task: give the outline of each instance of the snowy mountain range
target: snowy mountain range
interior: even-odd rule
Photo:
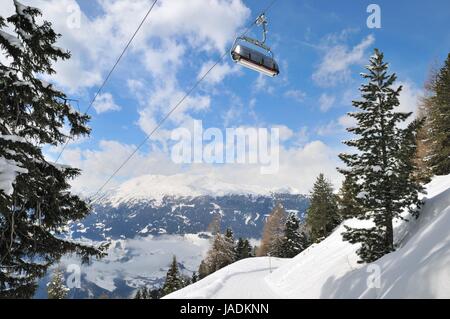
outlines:
[[[448,267],[450,259],[450,175],[436,177],[426,186],[427,194],[418,220],[404,213],[405,220],[395,220],[395,238],[397,250],[372,263],[360,264],[356,252],[359,246],[343,241],[341,234],[344,230],[344,226],[363,227],[369,221],[349,220],[344,222],[328,237],[321,242],[313,245],[292,259],[281,259],[265,257],[244,259],[220,270],[194,284],[167,296],[167,298],[278,298],[430,298],[450,298],[450,273]]]
[[[197,233],[206,231],[214,218],[220,215],[222,228],[231,227],[238,237],[259,238],[267,215],[271,212],[276,203],[282,203],[287,212],[295,213],[302,219],[309,204],[307,196],[284,190],[275,191],[248,185],[237,185],[215,181],[208,181],[204,178],[181,175],[165,176],[146,175],[129,181],[106,193],[94,198],[94,212],[83,221],[71,224],[71,238],[87,238],[93,240],[118,239],[128,239],[138,236]]]

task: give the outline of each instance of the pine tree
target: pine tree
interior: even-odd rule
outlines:
[[[149,292],[147,288],[147,287],[144,286],[141,290],[141,299],[149,299]]]
[[[257,253],[258,256],[268,256],[266,255],[276,256],[280,249],[280,245],[282,244],[282,240],[284,235],[284,228],[286,217],[286,213],[283,206],[279,203],[278,203],[267,218],[263,231],[263,234],[260,246]]]
[[[431,89],[433,94],[429,98],[429,103],[431,104],[430,113],[430,137],[432,141],[432,155],[430,161],[433,173],[437,175],[446,175],[450,174],[450,53],[449,53],[443,67],[437,72],[436,77],[432,83]]]
[[[47,285],[47,289],[48,299],[64,299],[66,298],[69,291],[69,290],[64,284],[64,279],[62,271],[59,269],[55,270],[55,271],[51,280]]]
[[[141,290],[140,287],[137,291],[135,296],[134,299],[143,299],[141,294]]]
[[[162,288],[162,295],[164,296],[169,294],[182,288],[183,288],[183,282],[178,266],[177,261],[175,256],[173,256],[173,259],[169,269],[166,275],[165,283],[164,284]]]
[[[285,226],[283,241],[281,247],[281,251],[277,252],[277,256],[284,258],[293,258],[304,250],[308,247],[308,240],[305,233],[301,231],[300,226],[300,219],[294,214],[292,213],[288,215]]]
[[[238,242],[236,246],[236,260],[246,259],[247,258],[252,257],[252,248],[248,240],[248,239],[239,238]]]
[[[37,286],[37,279],[45,275],[49,267],[56,262],[66,253],[75,253],[81,256],[83,262],[87,262],[91,256],[102,256],[102,250],[79,243],[62,239],[61,233],[70,220],[74,221],[87,217],[90,208],[83,200],[69,192],[69,180],[79,175],[79,170],[47,161],[42,154],[42,145],[59,146],[69,138],[63,131],[63,126],[70,128],[70,134],[75,137],[89,134],[90,130],[86,125],[89,117],[76,112],[67,102],[66,95],[53,86],[41,80],[42,76],[50,77],[55,72],[51,65],[58,60],[63,61],[70,58],[70,53],[54,46],[60,35],[55,33],[49,22],[36,23],[41,13],[38,9],[25,6],[14,0],[16,13],[7,19],[0,17],[0,49],[12,60],[8,66],[0,63],[0,272],[0,297],[27,298],[33,296]],[[15,31],[14,35],[6,32],[7,23]]]
[[[348,219],[356,217],[362,213],[362,207],[360,207],[358,203],[357,196],[359,193],[359,188],[355,180],[352,176],[348,175],[345,178],[339,193],[338,199],[339,213],[342,219]]]
[[[233,262],[236,261],[236,242],[234,238],[234,234],[231,228],[227,228],[224,235],[224,238],[228,245],[231,249],[232,253],[232,257]]]
[[[411,114],[407,113],[395,112],[395,107],[399,106],[398,97],[403,87],[393,88],[396,78],[396,74],[388,75],[388,64],[383,61],[383,54],[376,49],[370,60],[370,65],[366,67],[369,73],[362,75],[369,83],[361,85],[362,101],[353,101],[353,105],[360,111],[348,114],[357,120],[357,126],[347,130],[360,138],[344,142],[348,146],[357,148],[358,152],[354,154],[340,154],[340,158],[345,162],[346,168],[340,170],[344,175],[354,179],[358,185],[359,192],[357,196],[358,206],[362,207],[362,214],[357,218],[373,220],[374,226],[366,229],[358,229],[347,227],[342,237],[352,243],[362,243],[358,253],[362,262],[371,262],[394,250],[393,225],[393,219],[398,218],[404,209],[408,209],[412,212],[420,203],[417,196],[422,187],[413,179],[414,164],[413,160],[416,149],[415,141],[417,129],[420,123],[415,121],[403,130],[399,124],[405,121]]]
[[[149,298],[152,299],[160,299],[161,297],[161,289],[154,289],[150,290],[149,294]]]
[[[328,182],[323,174],[320,174],[315,183],[311,195],[310,205],[307,211],[307,217],[306,222],[309,229],[312,242],[317,242],[328,236],[340,222],[340,218],[338,212],[337,200],[336,196],[333,192],[333,186]]]
[[[192,283],[196,283],[199,279],[199,278],[196,272],[193,272],[193,274],[191,280]]]

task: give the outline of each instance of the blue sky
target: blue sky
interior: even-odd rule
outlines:
[[[358,88],[362,82],[359,75],[375,47],[381,49],[405,88],[401,98],[401,110],[414,112],[425,80],[431,66],[444,60],[450,49],[450,2],[446,0],[420,1],[375,1],[381,8],[381,29],[370,29],[366,26],[367,6],[374,1],[278,0],[267,14],[269,21],[268,43],[272,47],[281,69],[280,76],[272,79],[234,65],[228,57],[194,93],[186,105],[170,119],[111,185],[142,174],[201,174],[235,183],[259,184],[269,187],[293,186],[303,193],[310,188],[315,176],[322,171],[337,185],[341,178],[334,169],[340,164],[336,155],[345,148],[340,141],[346,137],[345,128],[349,123],[346,113],[352,109],[350,100],[357,98]],[[133,44],[104,89],[95,108],[90,110],[92,137],[72,143],[62,157],[64,161],[83,169],[86,173],[74,185],[81,190],[94,190],[145,137],[155,124],[196,80],[200,73],[232,43],[234,34],[241,32],[269,1],[213,0],[180,1],[176,0],[160,0]],[[42,8],[45,18],[53,22],[56,30],[63,34],[60,45],[72,50],[72,61],[57,66],[58,75],[50,80],[65,89],[72,98],[78,99],[81,112],[85,109],[131,34],[150,5],[151,1],[99,0],[27,1],[22,2]],[[280,158],[280,173],[275,176],[257,177],[250,166],[213,167],[200,165],[194,167],[180,167],[169,161],[170,130],[182,126],[189,127],[194,119],[203,120],[204,127],[281,127],[282,147]],[[13,8],[2,7],[0,14],[5,15]],[[56,156],[57,150],[48,149],[48,157]],[[252,35],[260,37],[260,30],[254,27]]]

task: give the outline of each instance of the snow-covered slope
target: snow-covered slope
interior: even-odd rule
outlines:
[[[344,229],[342,224],[331,235],[319,244],[312,246],[291,260],[280,261],[278,269],[271,273],[267,270],[268,258],[247,260],[234,264],[182,290],[168,296],[168,298],[288,298],[450,298],[450,176],[435,177],[427,187],[426,203],[422,209],[420,219],[407,221],[397,221],[395,227],[396,240],[399,246],[397,250],[374,263],[365,265],[357,264],[356,250],[358,246],[342,241],[341,233]],[[362,227],[361,221],[352,220],[345,222]],[[245,282],[239,286],[239,282]]]
[[[273,299],[279,297],[269,286],[263,278],[270,273],[291,260],[286,259],[263,257],[257,258],[250,258],[239,261],[214,273],[200,281],[165,297],[166,298],[174,298],[205,299],[214,298],[218,299],[247,298],[252,298]]]

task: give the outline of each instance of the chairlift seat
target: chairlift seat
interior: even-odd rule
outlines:
[[[262,73],[269,76],[274,77],[279,74],[279,68],[273,57],[246,46],[242,44],[236,44],[231,53],[232,59],[237,63],[243,66],[254,70]]]

